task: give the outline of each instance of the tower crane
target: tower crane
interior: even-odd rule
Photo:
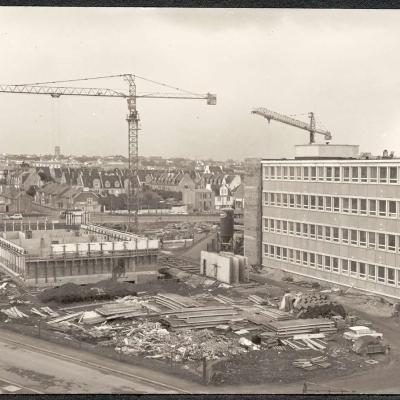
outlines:
[[[306,130],[310,133],[310,139],[309,143],[311,144],[315,143],[315,133],[320,134],[324,136],[326,141],[328,142],[332,140],[332,136],[330,132],[322,129],[316,128],[315,117],[313,112],[310,112],[308,115],[310,119],[309,123],[304,122],[293,118],[270,110],[265,108],[257,108],[252,110],[252,114],[256,114],[261,116],[267,119],[269,124],[271,120],[275,120],[301,129]]]
[[[216,95],[210,93],[204,94],[200,94],[181,89],[132,74],[121,74],[117,75],[111,75],[59,81],[43,82],[11,85],[7,84],[0,84],[0,93],[47,95],[57,99],[61,96],[81,96],[122,98],[127,100],[128,112],[126,119],[128,126],[128,186],[127,197],[128,219],[127,229],[131,230],[131,207],[132,195],[135,200],[134,225],[136,232],[139,227],[138,222],[139,200],[138,202],[139,187],[138,182],[139,160],[139,144],[138,140],[139,124],[140,119],[137,109],[137,98],[201,100],[206,100],[208,105],[216,105]],[[50,86],[55,84],[94,80],[109,78],[114,78],[117,77],[122,78],[128,85],[128,92],[106,88],[55,86]],[[162,92],[138,94],[136,90],[136,79],[140,79],[174,90],[172,93],[162,93]],[[136,188],[132,188],[132,182],[136,182]]]

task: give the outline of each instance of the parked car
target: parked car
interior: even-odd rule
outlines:
[[[8,218],[11,220],[19,220],[23,219],[23,218],[22,214],[17,213],[12,215]]]
[[[351,340],[353,341],[358,339],[364,336],[369,336],[377,338],[382,339],[383,335],[382,333],[379,333],[367,327],[363,326],[354,326],[349,328],[349,331],[346,331],[343,335],[345,339]]]

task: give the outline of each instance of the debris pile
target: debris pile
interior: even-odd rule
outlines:
[[[327,357],[325,356],[318,356],[320,357],[316,357],[308,359],[298,359],[294,361],[292,363],[295,367],[300,368],[307,370],[314,370],[318,368],[327,368],[331,366],[331,363],[327,362]]]
[[[9,317],[13,319],[16,319],[28,317],[29,316],[19,310],[15,306],[8,309],[2,309],[1,311]]]
[[[283,296],[280,307],[280,310],[289,311],[293,313],[298,318],[310,318],[329,317],[335,315],[339,315],[344,318],[346,314],[344,307],[340,304],[330,299],[327,293],[298,293],[296,294],[288,293]]]

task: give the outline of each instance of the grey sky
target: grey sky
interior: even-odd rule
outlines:
[[[1,7],[0,12],[0,47],[2,63],[0,83],[23,83],[125,73],[133,73],[200,93],[212,92],[217,94],[218,106],[208,106],[202,101],[140,99],[138,105],[141,118],[140,153],[146,155],[228,158],[291,156],[293,144],[307,143],[308,133],[272,121],[269,126],[264,119],[250,114],[251,108],[261,106],[290,115],[314,111],[318,120],[333,133],[333,143],[361,144],[361,151],[381,152],[385,147],[400,155],[400,115],[398,111],[400,91],[400,11],[311,10],[121,9],[11,8]],[[58,101],[49,97],[0,94],[0,122],[1,152],[26,153],[51,153],[58,133],[62,151],[67,154],[127,154],[126,104],[123,99],[61,97]],[[122,79],[94,81],[96,87],[126,88]],[[138,92],[154,88],[145,83],[138,81]]]

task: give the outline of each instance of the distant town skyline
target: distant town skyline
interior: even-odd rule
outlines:
[[[267,121],[250,113],[253,107],[263,106],[288,115],[303,114],[297,117],[307,120],[307,113],[312,110],[317,118],[317,125],[329,129],[333,135],[333,143],[360,144],[360,150],[379,154],[384,148],[400,154],[400,117],[398,110],[400,55],[396,50],[400,44],[400,11],[394,10],[182,9],[44,8],[2,8],[0,12],[0,47],[3,62],[0,83],[11,84],[48,81],[113,74],[132,73],[199,93],[217,93],[217,106],[207,106],[205,101],[139,99],[138,108],[141,119],[139,150],[141,155],[159,154],[165,157],[180,157],[226,159],[242,159],[248,157],[293,157],[293,145],[307,143],[308,133],[274,122],[268,125]],[[126,103],[123,99],[33,96],[0,93],[0,134],[3,151],[13,153],[26,152],[51,153],[57,143],[66,154],[127,154]],[[121,79],[95,81],[95,86],[126,90],[126,83]],[[138,81],[138,92],[154,91],[155,87],[143,81]]]

